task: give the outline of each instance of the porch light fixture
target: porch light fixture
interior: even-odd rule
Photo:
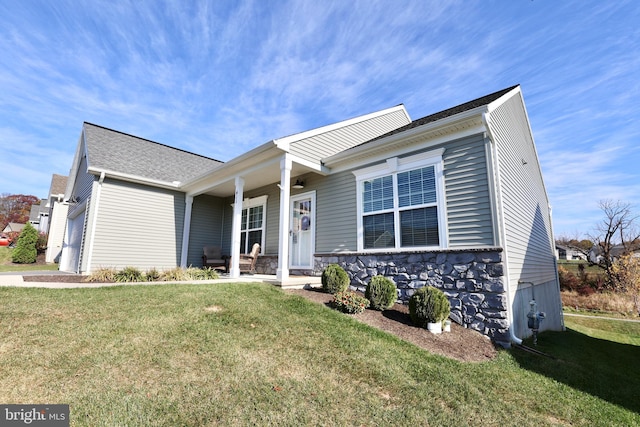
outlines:
[[[292,188],[295,189],[300,189],[304,188],[304,183],[299,179],[298,178],[294,184],[293,184]]]

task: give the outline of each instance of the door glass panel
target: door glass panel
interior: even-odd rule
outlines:
[[[310,198],[295,200],[293,204],[291,243],[291,262],[292,266],[305,267],[311,267],[312,259],[312,202]]]

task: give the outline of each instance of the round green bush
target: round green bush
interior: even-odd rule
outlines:
[[[17,241],[16,247],[12,252],[12,259],[13,263],[27,264],[36,262],[37,258],[37,249],[36,247],[38,239],[38,231],[29,223],[27,223],[22,230]]]
[[[431,286],[424,286],[416,291],[409,299],[409,313],[413,323],[417,326],[426,328],[428,323],[434,323],[441,322],[450,316],[450,304],[447,298],[441,290]]]
[[[350,280],[348,275],[343,268],[336,264],[330,264],[324,269],[321,277],[322,287],[324,291],[331,294],[335,294],[346,291],[349,285]]]
[[[397,289],[395,283],[391,280],[381,275],[377,275],[371,279],[365,290],[365,296],[370,302],[370,306],[375,309],[382,311],[388,309],[393,306],[393,305],[397,299]]]

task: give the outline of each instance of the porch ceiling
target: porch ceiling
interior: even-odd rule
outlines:
[[[275,186],[280,183],[281,176],[280,165],[280,157],[274,157],[276,158],[266,159],[261,163],[250,168],[232,175],[222,176],[218,176],[217,171],[212,172],[210,179],[204,182],[197,194],[205,194],[220,197],[232,197],[235,193],[235,176],[241,176],[244,180],[244,190],[245,192],[271,184]],[[292,184],[298,176],[311,172],[318,172],[309,167],[294,162],[291,170]]]

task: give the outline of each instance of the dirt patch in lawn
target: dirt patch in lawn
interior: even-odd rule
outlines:
[[[423,328],[413,326],[408,313],[408,305],[396,304],[390,309],[383,311],[368,309],[364,312],[352,316],[356,319],[371,326],[385,331],[395,335],[401,339],[412,343],[432,353],[467,362],[478,362],[492,360],[497,354],[497,350],[491,341],[485,336],[477,332],[452,323],[450,332],[435,335]],[[288,293],[298,295],[318,303],[328,305],[333,296],[316,289],[295,289],[285,291]]]

